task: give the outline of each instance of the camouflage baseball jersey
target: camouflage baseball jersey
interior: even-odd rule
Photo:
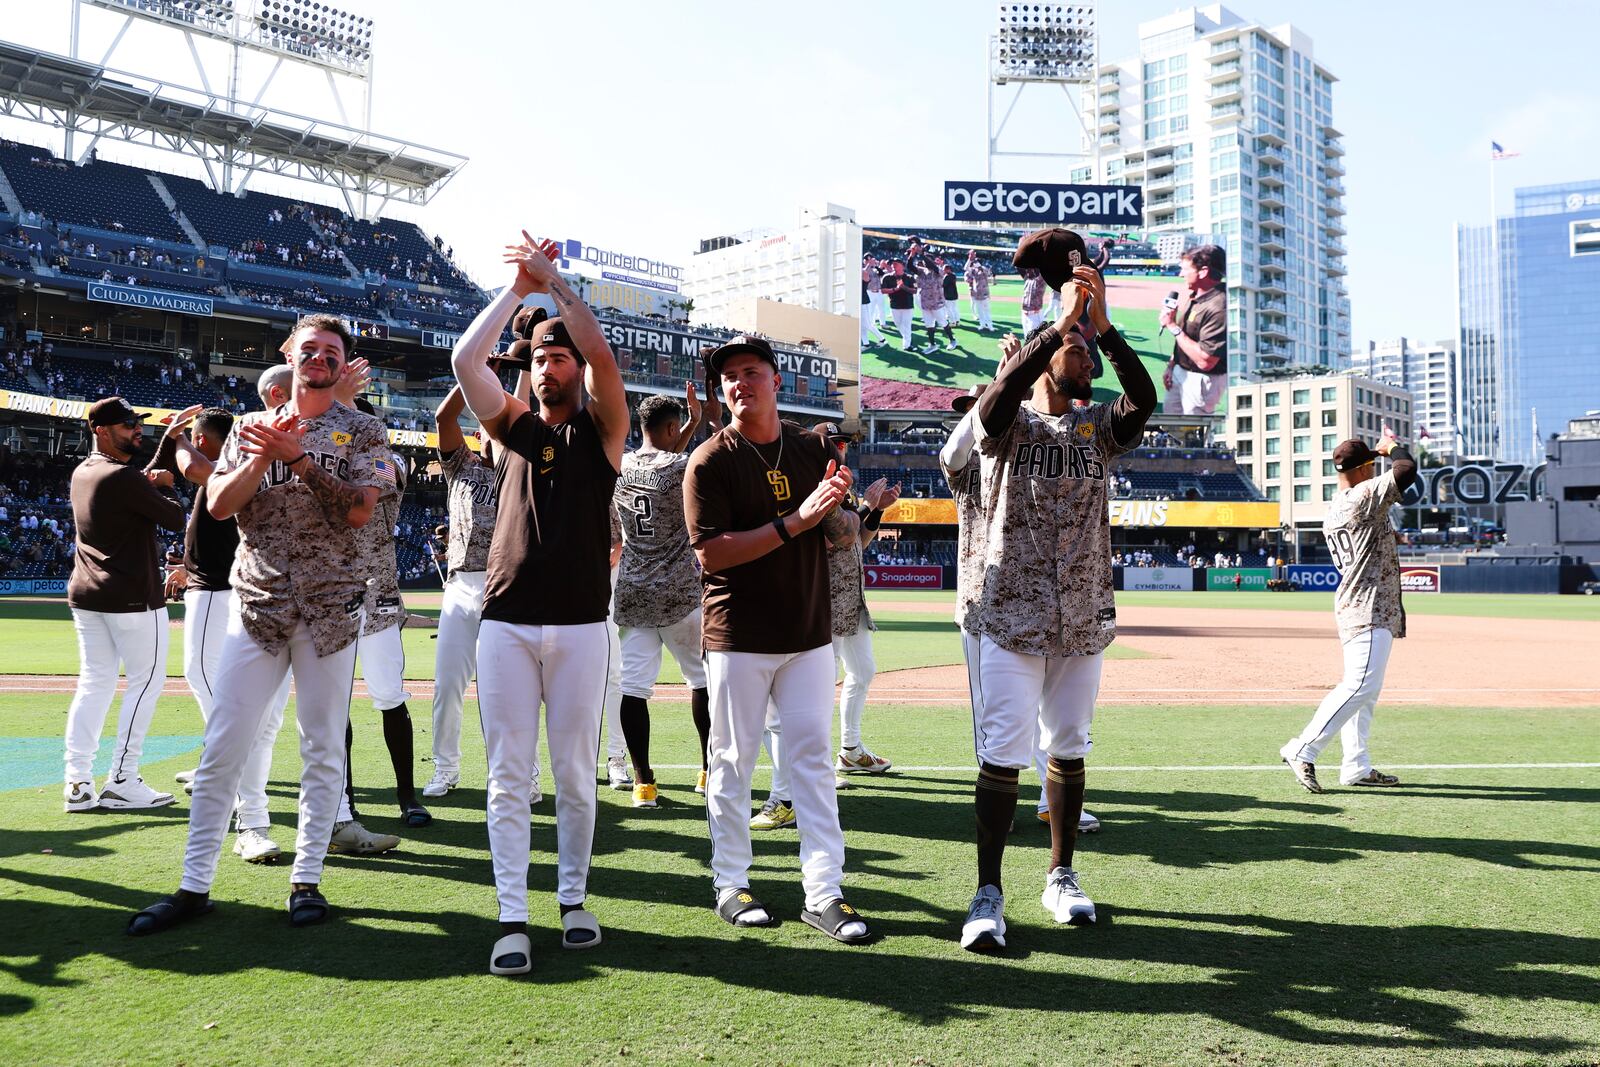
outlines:
[[[392,454],[375,462],[375,467],[383,478],[383,487],[371,520],[357,531],[363,555],[369,568],[368,584],[364,603],[365,617],[362,636],[376,634],[403,622],[405,613],[399,589],[395,534],[406,484],[403,461]]]
[[[976,615],[969,616],[973,605],[981,599],[984,575],[983,559],[987,533],[987,517],[984,511],[985,500],[982,491],[982,462],[975,448],[968,456],[966,464],[957,471],[947,467],[941,452],[940,464],[956,504],[958,522],[956,623],[960,627],[976,634]],[[976,420],[975,407],[962,417],[968,420]]]
[[[330,516],[315,494],[281,463],[273,462],[254,496],[237,512],[240,540],[231,578],[245,629],[261,648],[274,654],[282,650],[301,621],[309,627],[318,656],[328,656],[357,640],[367,576],[356,531],[339,516]],[[336,403],[326,413],[306,422],[300,446],[324,469],[353,485],[383,489],[388,484],[375,465],[391,456],[380,420]],[[250,413],[236,419],[216,467],[219,474],[239,467],[249,458],[240,449],[240,430],[246,424],[269,421],[285,409]]]
[[[832,633],[837,636],[850,636],[863,629],[876,631],[864,599],[862,570],[863,556],[859,536],[843,547],[828,546],[828,564],[832,618]]]
[[[1035,270],[1030,270],[1024,273],[1024,282],[1021,300],[1021,307],[1024,312],[1038,313],[1044,307],[1046,285],[1042,276]]]
[[[1077,656],[1098,654],[1115,639],[1116,619],[1110,553],[1108,506],[1108,461],[1127,450],[1113,439],[1110,404],[1096,404],[1057,416],[1043,415],[1024,403],[1011,427],[996,438],[980,432],[979,445],[983,466],[982,481],[989,521],[982,557],[984,574],[981,600],[969,610],[969,630],[983,634],[1008,651],[1037,656]],[[973,612],[978,626],[970,625]]]
[[[875,294],[881,293],[881,276],[877,269],[869,267],[864,269],[864,279],[868,293]]]
[[[447,454],[441,454],[441,468],[447,484],[448,528],[447,566],[449,573],[486,570],[489,551],[496,519],[498,496],[493,469],[464,444]]]
[[[976,300],[986,300],[990,298],[990,287],[994,273],[979,261],[965,270],[965,279],[968,285],[971,299]]]
[[[620,627],[664,627],[681,621],[698,607],[702,588],[684,517],[683,482],[689,459],[688,454],[650,450],[625,453],[613,497],[615,511],[621,518],[623,549],[616,586],[614,619]]]
[[[929,262],[925,268],[920,263],[913,268],[919,300],[923,309],[930,312],[943,307],[945,303],[942,278],[939,271]]]
[[[1335,597],[1335,615],[1341,638],[1346,640],[1369,629],[1388,629],[1396,639],[1405,637],[1405,615],[1401,601],[1398,553],[1387,509],[1399,501],[1401,493],[1392,470],[1350,488],[1336,490],[1324,521],[1323,532],[1333,561],[1342,575]]]

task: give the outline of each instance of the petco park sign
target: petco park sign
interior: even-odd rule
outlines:
[[[980,181],[946,181],[944,185],[945,220],[962,221],[1053,224],[1143,225],[1143,192],[1138,186],[1023,184]]]

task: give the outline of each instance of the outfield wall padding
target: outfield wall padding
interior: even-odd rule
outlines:
[[[1558,594],[1561,590],[1562,569],[1558,564],[1529,566],[1446,565],[1439,567],[1441,593],[1524,594]]]

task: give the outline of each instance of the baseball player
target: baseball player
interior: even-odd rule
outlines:
[[[1407,449],[1398,444],[1388,427],[1375,450],[1354,437],[1339,444],[1332,453],[1339,484],[1322,525],[1332,560],[1342,575],[1335,596],[1335,614],[1343,650],[1343,680],[1326,696],[1301,734],[1289,740],[1279,751],[1301,785],[1312,794],[1324,791],[1316,776],[1315,760],[1338,732],[1344,756],[1339,779],[1344,786],[1398,786],[1399,778],[1373,768],[1368,750],[1369,729],[1394,639],[1405,637],[1406,617],[1401,601],[1398,553],[1387,511],[1417,479],[1417,465]],[[1391,469],[1380,477],[1373,474],[1377,456],[1388,456]]]
[[[919,239],[913,237],[907,259],[908,272],[916,285],[918,304],[921,310],[923,324],[928,334],[927,346],[923,351],[931,353],[940,350],[935,331],[943,327],[946,337],[945,349],[954,350],[955,344],[953,332],[947,320],[942,273],[932,257],[927,254]]]
[[[144,417],[120,397],[106,397],[89,406],[88,421],[94,440],[93,451],[73,471],[69,488],[77,541],[67,592],[80,652],[80,672],[66,725],[64,806],[67,812],[83,812],[99,807],[116,810],[153,808],[172,804],[176,797],[149,787],[138,773],[142,748],[165,677],[168,625],[156,533],[157,527],[178,532],[184,525],[182,505],[162,491],[172,489],[173,475],[151,463],[144,471],[129,465],[141,443]],[[104,788],[96,793],[92,774],[104,721],[116,692],[119,664],[127,675],[111,766]]]
[[[975,801],[978,829],[978,887],[961,934],[961,946],[978,951],[1005,946],[1001,862],[1016,808],[1018,773],[1031,762],[1036,724],[1041,724],[1048,763],[1045,789],[1051,811],[1051,855],[1042,903],[1058,922],[1093,923],[1095,906],[1081,888],[1072,860],[1084,790],[1084,764],[1104,649],[1115,637],[1107,497],[1109,461],[1138,442],[1156,402],[1154,387],[1135,353],[1110,324],[1100,275],[1085,266],[1083,240],[1069,231],[1056,229],[1031,233],[1018,245],[1016,266],[1037,266],[1051,289],[1066,285],[1061,318],[1034,333],[975,404],[987,519],[982,597],[967,609],[981,635],[974,731],[979,767]],[[1100,342],[1110,354],[1124,393],[1113,402],[1076,407],[1074,401],[1090,400],[1092,368],[1083,339],[1072,329],[1088,303]]]
[[[597,804],[594,778],[608,655],[608,514],[629,425],[623,380],[597,319],[553,268],[554,242],[538,245],[524,232],[522,242],[507,247],[506,259],[517,268],[511,284],[475,318],[452,354],[452,364],[468,406],[495,444],[499,511],[489,554],[478,652],[479,702],[488,762],[488,824],[502,932],[491,953],[490,973],[519,974],[531,970],[531,944],[526,931],[530,833],[529,786],[539,733],[538,706],[543,703],[556,790],[558,900],[565,948],[592,948],[601,942],[601,928],[584,906]],[[507,317],[533,292],[550,293],[561,315],[545,322],[542,311],[519,312],[513,330],[530,341],[536,410],[507,395],[486,361]],[[579,407],[585,388],[592,403]]]
[[[912,320],[916,288],[914,279],[905,273],[905,262],[898,259],[892,261],[891,270],[880,278],[880,293],[888,304],[892,320],[902,339],[902,350],[911,352],[915,349]]]
[[[820,436],[778,419],[777,394],[782,380],[771,345],[760,337],[740,335],[712,351],[707,361],[720,386],[732,423],[698,447],[689,461],[684,490],[686,524],[702,569],[703,639],[711,707],[707,798],[716,912],[738,927],[768,925],[773,917],[749,889],[748,875],[752,860],[749,820],[750,785],[769,699],[781,723],[799,823],[805,903],[801,919],[839,941],[856,945],[870,937],[866,922],[841,896],[844,850],[830,760],[833,659],[830,634],[826,547],[850,535],[838,508],[852,481]]]
[[[705,756],[709,725],[709,696],[701,654],[700,582],[683,517],[683,479],[689,460],[683,451],[706,417],[719,422],[720,407],[712,396],[702,407],[691,381],[683,404],[665,395],[648,396],[638,407],[644,445],[625,455],[613,498],[614,512],[620,517],[623,542],[614,602],[614,621],[621,629],[621,723],[634,768],[633,807],[656,808],[658,791],[649,756],[649,702],[660,670],[663,647],[670,650],[691,690],[691,712],[701,743],[702,764],[695,791],[705,793]]]
[[[325,314],[300,318],[282,350],[295,367],[292,402],[276,410],[246,415],[237,420],[207,486],[208,510],[218,519],[237,516],[240,539],[232,575],[235,593],[200,764],[195,773],[183,877],[178,892],[137,913],[129,923],[129,934],[152,934],[211,911],[209,893],[223,836],[246,763],[285,673],[293,669],[303,765],[298,838],[287,905],[291,925],[304,926],[326,920],[330,908],[318,885],[338,811],[345,756],[344,742],[366,579],[355,531],[370,521],[384,482],[374,465],[389,455],[382,423],[335,401],[333,391],[348,363],[354,340],[342,320]]]
[[[221,671],[221,656],[233,599],[230,576],[239,539],[236,519],[215,519],[208,510],[207,487],[235,419],[223,409],[195,406],[173,416],[162,446],[177,474],[197,487],[186,530],[182,565],[173,569],[166,580],[169,598],[182,594],[184,605],[184,674],[205,721],[209,721],[214,704],[212,684]],[[234,811],[237,833],[232,852],[249,863],[273,863],[282,853],[271,837],[266,789],[275,740],[289,696],[289,679],[287,673],[275,692],[260,733],[252,743],[241,774]],[[179,782],[192,789],[194,770],[178,773]],[[192,424],[192,441],[181,432]]]
[[[978,331],[985,332],[994,329],[991,313],[990,292],[993,276],[993,271],[978,258],[977,250],[969,250],[964,269],[964,274],[977,323]]]
[[[436,410],[439,460],[446,483],[449,520],[447,558],[448,576],[444,586],[436,648],[435,691],[432,708],[434,775],[422,791],[425,797],[443,797],[459,783],[461,722],[465,690],[476,673],[478,632],[481,620],[488,554],[498,508],[498,495],[493,468],[492,443],[487,436],[481,438],[482,457],[468,448],[458,421],[466,402],[459,386],[452,388]]]
[[[431,824],[431,813],[418,801],[415,787],[412,724],[407,704],[410,694],[403,689],[405,660],[402,633],[406,614],[398,585],[395,534],[407,481],[404,461],[392,452],[374,461],[374,470],[383,485],[373,519],[357,534],[367,571],[364,623],[358,650],[359,668],[374,708],[381,715],[384,739],[396,777],[396,798],[404,825],[415,828]],[[368,415],[376,415],[365,397],[351,397],[354,406]],[[347,782],[353,775],[353,762],[347,754]]]

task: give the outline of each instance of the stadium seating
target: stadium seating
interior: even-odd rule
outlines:
[[[349,271],[341,259],[325,260],[308,252],[308,242],[320,247],[326,242],[299,214],[306,209],[295,200],[259,192],[247,192],[241,197],[216,193],[201,182],[187,177],[162,175],[162,180],[185,216],[209,244],[225,246],[233,257],[248,243],[264,242],[268,250],[257,254],[257,262],[265,266],[344,278],[349,278]],[[287,261],[274,250],[280,246],[302,254],[304,259]],[[282,216],[281,221],[272,221],[276,213]]]
[[[80,167],[54,157],[47,149],[5,142],[0,144],[0,168],[4,171],[24,208],[64,225],[85,226],[152,237],[160,240],[187,243],[187,238],[157,194],[145,170],[103,161],[91,162]]]

